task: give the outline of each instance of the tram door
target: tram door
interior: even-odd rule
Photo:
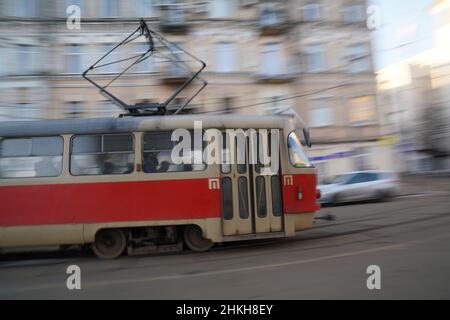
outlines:
[[[223,234],[226,236],[233,235],[242,235],[256,233],[264,233],[282,231],[282,202],[280,178],[280,168],[275,172],[268,174],[264,170],[265,166],[259,161],[249,161],[251,149],[249,137],[241,137],[245,143],[244,149],[246,154],[239,156],[238,149],[242,150],[243,145],[238,142],[239,133],[237,133],[234,143],[230,141],[230,137],[224,135],[224,147],[229,149],[230,155],[235,160],[228,164],[221,164],[221,173],[222,207]],[[253,142],[253,147],[258,147],[266,148],[265,153],[270,155],[270,134],[265,130],[259,130],[257,136],[258,143]],[[262,144],[259,143],[260,139],[264,140]]]

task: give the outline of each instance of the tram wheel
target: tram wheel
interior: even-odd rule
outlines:
[[[192,251],[201,252],[207,251],[212,247],[214,243],[209,239],[204,238],[202,234],[202,231],[200,227],[196,225],[189,225],[191,226],[187,226],[184,230],[184,241],[188,248],[192,250]]]
[[[95,236],[95,242],[91,245],[94,252],[98,257],[106,259],[114,259],[122,255],[126,248],[127,242],[125,233],[120,229],[104,229],[98,231]]]

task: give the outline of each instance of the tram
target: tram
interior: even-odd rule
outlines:
[[[0,127],[0,248],[27,246],[64,245],[90,245],[97,256],[110,259],[116,258],[125,253],[132,254],[183,250],[184,246],[195,251],[207,251],[214,245],[230,241],[288,237],[312,225],[315,211],[319,210],[316,170],[305,154],[302,142],[310,146],[308,130],[295,114],[284,114],[259,116],[240,114],[201,115],[183,114],[183,109],[207,84],[203,79],[201,89],[175,112],[168,112],[167,105],[193,81],[199,79],[199,73],[206,65],[199,60],[200,69],[163,103],[129,105],[109,92],[105,86],[88,77],[89,72],[102,66],[102,58],[83,73],[84,77],[127,113],[117,118],[47,120],[28,122],[4,122]],[[177,146],[173,138],[174,131],[183,127],[187,132],[194,131],[200,118],[203,131],[214,130],[226,137],[219,153],[228,153],[230,161],[209,163],[202,158],[192,163],[186,157],[180,162],[173,159],[173,149]],[[238,162],[238,145],[226,135],[230,131],[249,130],[255,133],[258,152],[277,155],[275,170],[266,170],[266,163],[253,162],[251,136],[245,136],[240,148],[244,155]],[[172,44],[148,28],[142,19],[139,28],[120,44],[126,44],[140,36],[145,36],[149,43],[149,50],[134,60],[133,64],[139,63],[162,48],[173,48]],[[203,140],[198,151],[202,154],[210,144]],[[274,129],[277,135],[269,135]]]
[[[116,258],[126,251],[130,254],[139,252],[179,250],[184,245],[195,251],[209,250],[213,244],[230,241],[293,236],[295,232],[309,227],[313,222],[314,212],[318,210],[316,186],[316,171],[304,153],[294,118],[288,115],[263,116],[209,115],[202,117],[203,129],[213,128],[219,130],[249,128],[257,130],[279,129],[279,172],[264,175],[257,164],[246,163],[181,165],[172,163],[169,155],[174,145],[170,134],[177,128],[193,129],[197,116],[189,115],[108,118],[100,119],[47,120],[28,123],[20,122],[5,123],[0,128],[0,248],[26,246],[90,244],[97,255],[104,258]]]

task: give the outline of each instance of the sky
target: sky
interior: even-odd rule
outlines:
[[[432,21],[429,15],[429,9],[434,0],[369,0],[369,5],[376,5],[380,7],[381,20],[381,24],[378,29],[372,32],[375,67],[376,71],[391,64],[416,55],[431,47],[433,43],[432,34]]]

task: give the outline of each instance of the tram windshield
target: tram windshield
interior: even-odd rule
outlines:
[[[303,150],[300,140],[295,132],[296,131],[294,131],[289,134],[288,139],[288,143],[289,155],[290,161],[293,166],[298,168],[309,167],[313,167],[312,163],[311,163],[306,154]]]

